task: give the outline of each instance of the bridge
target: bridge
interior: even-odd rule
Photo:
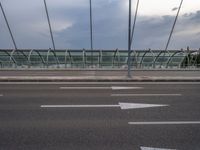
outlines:
[[[51,41],[52,46],[48,48],[35,49],[33,48],[27,49],[19,48],[14,35],[6,12],[0,0],[0,8],[10,36],[13,48],[2,48],[0,44],[0,149],[5,150],[20,150],[24,149],[33,150],[200,150],[200,96],[199,92],[200,88],[200,48],[193,49],[189,46],[182,49],[169,49],[169,47],[184,0],[180,0],[180,5],[172,10],[177,13],[170,28],[166,43],[163,49],[148,48],[144,49],[135,49],[135,31],[137,24],[138,13],[141,0],[135,0],[136,4],[133,24],[132,21],[132,9],[131,0],[127,0],[129,3],[127,18],[129,18],[128,23],[128,35],[127,48],[123,49],[106,49],[94,48],[93,19],[92,2],[95,0],[87,0],[89,8],[88,22],[90,31],[88,41],[90,48],[72,49],[68,48],[62,49],[57,48],[55,43],[54,36],[51,25],[51,18],[48,11],[47,0],[42,0],[46,14],[49,33],[48,37]],[[74,4],[79,0],[72,0]],[[192,0],[188,1],[192,4]]]
[[[131,0],[129,0],[129,11],[128,34],[128,50],[122,50],[118,49],[114,50],[99,50],[93,48],[93,27],[92,0],[89,1],[90,15],[90,43],[91,49],[61,49],[63,50],[56,49],[53,32],[52,33],[51,21],[46,0],[43,0],[50,34],[50,38],[52,43],[52,48],[46,49],[22,49],[18,48],[17,44],[8,21],[5,11],[2,4],[0,3],[2,13],[8,29],[14,48],[15,49],[0,49],[0,67],[5,69],[6,68],[41,68],[45,69],[52,68],[59,68],[63,69],[72,68],[99,68],[103,69],[114,68],[122,69],[127,68],[130,77],[130,69],[158,69],[173,68],[171,69],[199,68],[200,64],[200,49],[195,49],[191,50],[188,46],[186,49],[174,50],[170,50],[168,49],[171,39],[173,35],[174,29],[178,19],[181,8],[183,4],[183,0],[181,0],[171,29],[166,44],[165,49],[161,50],[150,49],[142,50],[134,50],[134,34],[137,22],[140,0],[137,0],[133,25],[131,20],[132,16],[132,7]]]

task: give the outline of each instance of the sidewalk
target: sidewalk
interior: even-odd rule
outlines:
[[[0,82],[200,82],[200,71],[136,71],[132,72],[132,76],[133,77],[129,78],[126,76],[126,71],[66,71],[68,70],[62,71],[38,71],[28,70],[30,71],[24,70],[26,71],[0,71]]]
[[[104,76],[102,77],[98,76],[76,77],[65,77],[57,76],[53,77],[45,76],[32,76],[34,77],[26,76],[17,76],[7,77],[3,76],[5,77],[0,77],[0,82],[200,82],[200,77],[160,77],[154,77],[146,76],[140,77],[142,76],[137,76],[130,78],[129,78],[125,76],[116,76],[118,77]]]

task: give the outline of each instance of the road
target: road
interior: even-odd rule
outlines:
[[[0,150],[21,150],[25,149],[34,150],[67,150],[137,150],[146,149],[144,147],[161,148],[183,150],[200,150],[200,83],[186,83],[182,82],[178,83],[159,83],[155,82],[143,83],[105,83],[100,83],[0,83]],[[156,107],[123,109],[120,107],[119,103],[144,104],[161,105]],[[59,105],[64,107],[57,107]]]

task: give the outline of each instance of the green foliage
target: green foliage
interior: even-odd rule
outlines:
[[[195,54],[191,55],[193,54],[188,54],[188,56],[185,56],[185,57],[182,63],[181,67],[186,68],[184,67],[195,66],[200,67],[200,54],[197,54],[193,55]]]

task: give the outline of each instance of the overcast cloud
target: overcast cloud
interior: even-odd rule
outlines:
[[[84,48],[88,49],[90,45],[89,18],[89,0],[46,0],[49,10],[56,46],[56,48],[67,49],[80,49]],[[50,39],[48,26],[44,6],[43,0],[1,0],[3,6],[18,46],[20,48],[48,48],[52,47]],[[150,48],[155,49],[164,49],[174,20],[180,0],[152,0],[151,3],[147,0],[141,0],[141,4],[139,10],[139,14],[136,26],[134,41],[134,49],[146,49]],[[92,0],[93,4],[94,43],[94,49],[127,49],[128,5],[128,0]],[[200,47],[199,41],[200,37],[200,3],[195,0],[190,0],[189,3],[185,1],[170,44],[169,49],[176,49],[185,48],[188,46],[195,49]],[[0,48],[13,48],[13,45],[1,11],[0,14]],[[133,0],[133,9],[135,6],[135,0]]]

